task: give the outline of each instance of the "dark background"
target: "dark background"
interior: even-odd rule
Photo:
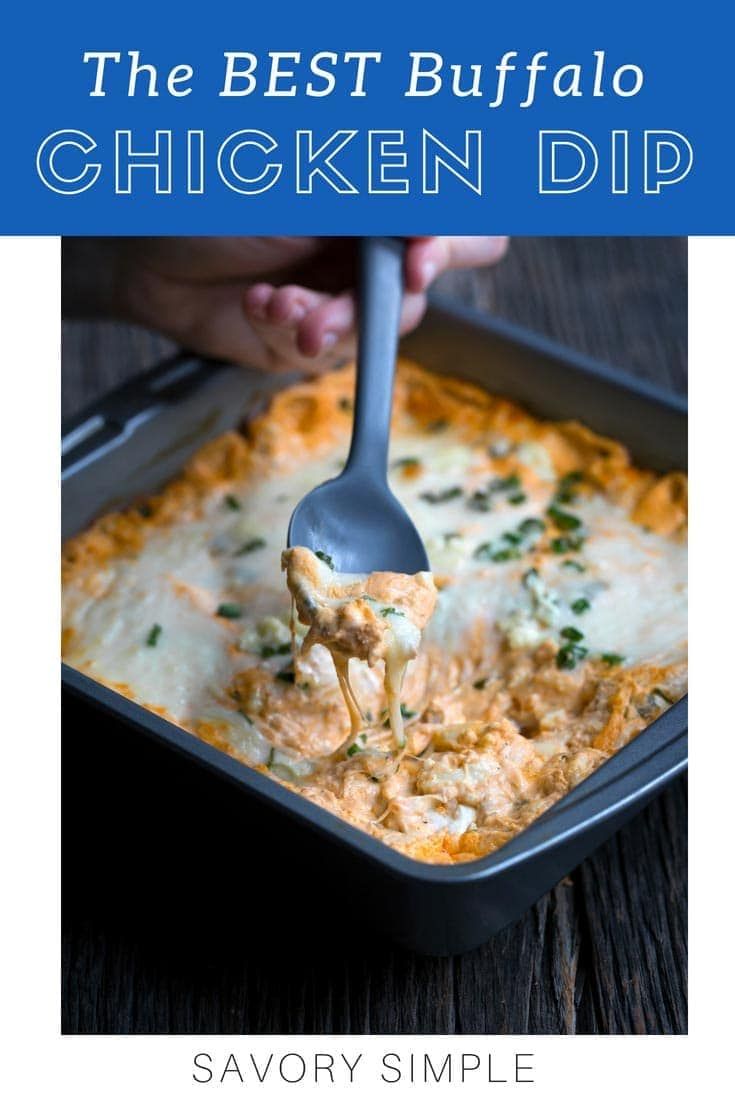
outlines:
[[[358,924],[332,930],[312,902],[316,886],[309,869],[294,870],[258,811],[245,808],[229,789],[131,735],[66,703],[64,713],[62,1029],[70,1033],[676,1033],[686,1032],[686,782],[681,779],[514,924],[473,952],[451,958],[423,958],[379,940]],[[516,239],[498,269],[446,275],[437,289],[675,390],[686,390],[686,240],[658,238]],[[124,324],[74,321],[63,324],[62,408],[68,415],[171,350],[169,341]]]

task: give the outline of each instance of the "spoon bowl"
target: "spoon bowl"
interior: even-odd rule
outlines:
[[[361,250],[357,377],[352,441],[345,469],[339,476],[320,485],[304,497],[292,514],[288,534],[288,546],[303,546],[329,556],[336,570],[343,573],[368,573],[378,570],[411,574],[430,569],[423,542],[408,514],[389,488],[387,477],[388,451],[394,377],[403,284],[404,242],[391,238],[365,238]]]
[[[336,570],[342,573],[366,574],[376,571],[390,571],[410,574],[429,570],[428,558],[422,541],[411,519],[385,482],[362,477],[360,473],[346,468],[341,475],[316,487],[298,505],[291,518],[288,537],[288,546],[305,546],[329,556]]]

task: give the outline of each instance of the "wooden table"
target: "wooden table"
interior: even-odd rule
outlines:
[[[299,948],[273,940],[259,927],[257,907],[217,920],[207,931],[206,948],[177,943],[175,929],[150,936],[150,924],[118,905],[100,905],[104,859],[92,866],[80,855],[82,832],[67,830],[63,944],[63,1030],[71,1033],[678,1033],[686,1031],[686,783],[681,779],[515,923],[477,950],[451,959],[422,958],[356,932],[347,938],[315,937]],[[548,334],[576,348],[681,392],[686,389],[686,242],[681,239],[518,239],[498,270],[451,274],[438,288],[476,306]],[[161,338],[117,323],[65,322],[63,338],[63,409],[68,414],[153,361],[171,347]],[[131,794],[131,818],[145,801],[145,790]],[[308,901],[294,901],[295,928]]]

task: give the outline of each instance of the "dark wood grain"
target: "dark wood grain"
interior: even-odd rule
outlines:
[[[231,916],[197,918],[203,936],[194,945],[186,922],[180,932],[156,921],[155,884],[148,912],[128,908],[102,886],[105,869],[84,850],[83,834],[69,831],[65,857],[62,1024],[67,1033],[680,1033],[686,1031],[686,783],[681,779],[516,922],[476,951],[449,959],[422,958],[360,934],[332,938],[316,932],[305,940],[264,934],[252,905]],[[637,374],[680,391],[686,388],[686,242],[680,239],[518,239],[498,270],[447,275],[438,288],[476,306],[527,325]],[[63,410],[68,414],[170,350],[169,342],[128,326],[74,321],[63,326]]]

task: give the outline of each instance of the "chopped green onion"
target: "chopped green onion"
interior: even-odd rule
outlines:
[[[360,752],[365,746],[367,741],[367,737],[365,733],[360,733],[357,737],[355,742],[348,747],[346,751],[347,756],[351,757]],[[358,745],[358,741],[362,740],[362,746]]]
[[[150,647],[155,647],[161,634],[162,628],[160,624],[156,623],[151,627],[146,639],[146,645]]]
[[[582,523],[579,518],[563,510],[552,504],[547,510],[547,514],[561,530],[575,530],[581,527]]]
[[[521,533],[510,531],[503,533],[501,538],[505,541],[515,546],[516,546],[522,542],[523,538]]]
[[[246,720],[249,725],[254,725],[252,718],[244,711],[242,709],[238,709],[239,714]]]
[[[418,458],[411,456],[398,458],[390,465],[394,468],[403,468],[411,466],[416,466],[420,465],[420,461]]]
[[[515,473],[506,477],[496,478],[491,481],[489,488],[490,492],[496,493],[505,492],[513,492],[521,489],[521,482],[519,474]]]
[[[381,616],[386,617],[389,615],[405,616],[405,613],[398,609],[393,606],[389,606],[381,609],[380,612]]]
[[[561,647],[556,656],[556,664],[559,669],[574,669],[579,661],[586,657],[588,652],[586,648],[570,642]]]
[[[498,563],[517,559],[521,557],[521,553],[519,549],[515,547],[497,549],[491,556],[491,561]]]
[[[520,492],[512,495],[508,497],[509,504],[514,505],[521,505],[527,501],[527,496],[524,492]]]
[[[609,652],[600,654],[600,659],[608,665],[611,666],[617,666],[624,662],[624,656],[614,653]]]
[[[237,511],[241,509],[241,503],[239,499],[233,494],[230,493],[225,496],[224,501],[226,505],[230,510]]]
[[[568,569],[572,569],[580,573],[586,572],[586,567],[581,563],[574,560],[568,559],[562,562],[561,566]]]
[[[489,493],[483,490],[476,490],[469,498],[467,503],[468,507],[476,511],[487,512],[492,511],[492,502]]]
[[[420,495],[421,499],[431,504],[438,504],[445,503],[458,497],[462,496],[462,489],[458,486],[454,486],[438,491],[426,491]]]
[[[223,618],[230,619],[239,619],[242,615],[242,609],[240,605],[235,603],[226,602],[219,605],[216,610],[216,615]]]
[[[523,535],[528,535],[534,531],[543,532],[546,527],[545,523],[542,519],[530,517],[532,518],[527,518],[519,524],[518,531]]]
[[[291,649],[291,645],[290,642],[275,646],[265,644],[260,651],[260,657],[266,659],[270,658],[277,655],[284,655],[290,653]]]
[[[266,764],[267,768],[270,769],[272,768],[274,761],[275,751],[275,747],[271,747],[270,749],[268,758]]]
[[[553,553],[558,554],[564,554],[573,551],[577,551],[581,549],[584,543],[584,536],[565,536],[563,537],[555,537],[550,542],[550,548]]]
[[[558,488],[554,499],[556,503],[569,504],[575,501],[577,497],[577,493],[575,488],[578,482],[582,480],[584,476],[581,471],[571,471],[560,479],[558,484]]]
[[[236,551],[233,553],[237,556],[249,554],[266,546],[266,541],[260,537],[255,537],[244,544]]]
[[[590,609],[591,605],[588,599],[582,597],[573,601],[570,607],[575,614],[579,615]]]
[[[315,550],[315,556],[325,563],[330,569],[334,570],[334,563],[332,557],[325,552],[321,550]]]
[[[570,640],[574,642],[578,642],[584,638],[584,634],[575,627],[571,626],[568,626],[561,629],[560,634],[563,638]]]
[[[674,700],[665,693],[664,691],[657,687],[653,689],[653,694],[658,696],[662,698],[667,704],[672,705],[674,704]]]

